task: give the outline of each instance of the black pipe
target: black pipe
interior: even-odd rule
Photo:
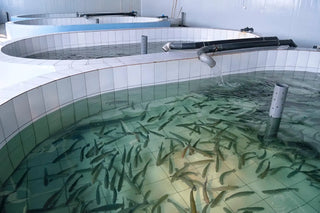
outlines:
[[[8,23],[10,20],[10,16],[8,12],[6,12],[6,17]]]
[[[276,37],[261,37],[257,38],[248,38],[238,39],[220,40],[213,41],[197,42],[188,42],[184,43],[180,42],[171,42],[166,44],[163,48],[164,51],[168,51],[170,49],[197,49],[206,46],[214,45],[231,43],[240,42],[255,41],[274,40],[279,39]]]
[[[276,37],[266,37],[259,40],[254,38],[255,39],[246,39],[246,41],[237,39],[238,41],[223,43],[207,46],[205,46],[201,48],[197,51],[198,58],[202,61],[206,63],[211,67],[214,67],[216,63],[214,59],[206,54],[212,52],[223,51],[241,49],[247,48],[264,47],[273,46],[288,45],[291,47],[297,47],[297,46],[291,39],[287,40],[280,40]]]
[[[97,16],[111,16],[116,15],[131,16],[137,16],[137,12],[135,11],[131,11],[133,12],[123,13],[83,13],[79,14],[80,17],[84,17],[84,16],[88,17]]]

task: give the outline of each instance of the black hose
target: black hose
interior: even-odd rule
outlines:
[[[180,42],[173,42],[169,44],[170,49],[197,49],[206,46],[224,44],[240,42],[257,41],[271,40],[275,40],[279,38],[275,37],[260,37],[258,38],[247,38],[239,39],[221,40],[214,41],[196,42],[184,42],[186,43]]]
[[[79,14],[80,17],[84,17],[84,16],[88,17],[97,16],[111,16],[116,15],[131,16],[137,16],[137,12],[135,11],[131,11],[133,12],[123,13],[83,13]]]

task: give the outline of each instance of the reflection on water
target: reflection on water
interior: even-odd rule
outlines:
[[[143,90],[143,96],[155,97],[155,90],[159,99],[141,102],[124,100],[111,103],[122,106],[108,110],[83,120],[60,135],[47,140],[33,150],[1,189],[1,208],[9,212],[76,212],[313,212],[317,212],[320,206],[320,168],[319,164],[320,122],[320,86],[314,79],[315,75],[297,76],[295,72],[266,74],[262,72],[224,77],[225,84],[221,85],[219,79],[207,79],[147,88]],[[277,140],[265,144],[262,140],[268,119],[268,110],[275,81],[285,83],[290,87]],[[177,95],[169,97],[173,90],[180,91]]]

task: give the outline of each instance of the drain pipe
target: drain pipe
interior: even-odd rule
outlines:
[[[141,38],[141,54],[147,54],[148,44],[148,37],[146,35],[142,35]]]
[[[277,135],[279,128],[283,110],[289,86],[285,84],[276,83],[273,93],[272,100],[269,112],[269,122],[267,126],[264,138],[264,141],[268,142],[269,141],[277,137]]]
[[[95,23],[98,24],[100,23],[99,18],[97,18]]]

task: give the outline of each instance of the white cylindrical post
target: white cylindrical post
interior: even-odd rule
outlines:
[[[272,101],[269,112],[269,116],[273,118],[281,118],[283,110],[284,105],[286,98],[288,90],[288,86],[289,85],[276,83],[273,94]]]
[[[277,137],[277,134],[280,126],[281,118],[288,90],[288,86],[289,85],[276,83],[273,94],[272,101],[269,112],[269,116],[270,118],[265,132],[264,141],[267,143],[271,141]]]
[[[142,35],[141,38],[141,54],[147,54],[148,44],[148,37],[144,35]]]
[[[186,14],[187,13],[183,12],[181,14],[181,26],[185,26],[185,22]]]

